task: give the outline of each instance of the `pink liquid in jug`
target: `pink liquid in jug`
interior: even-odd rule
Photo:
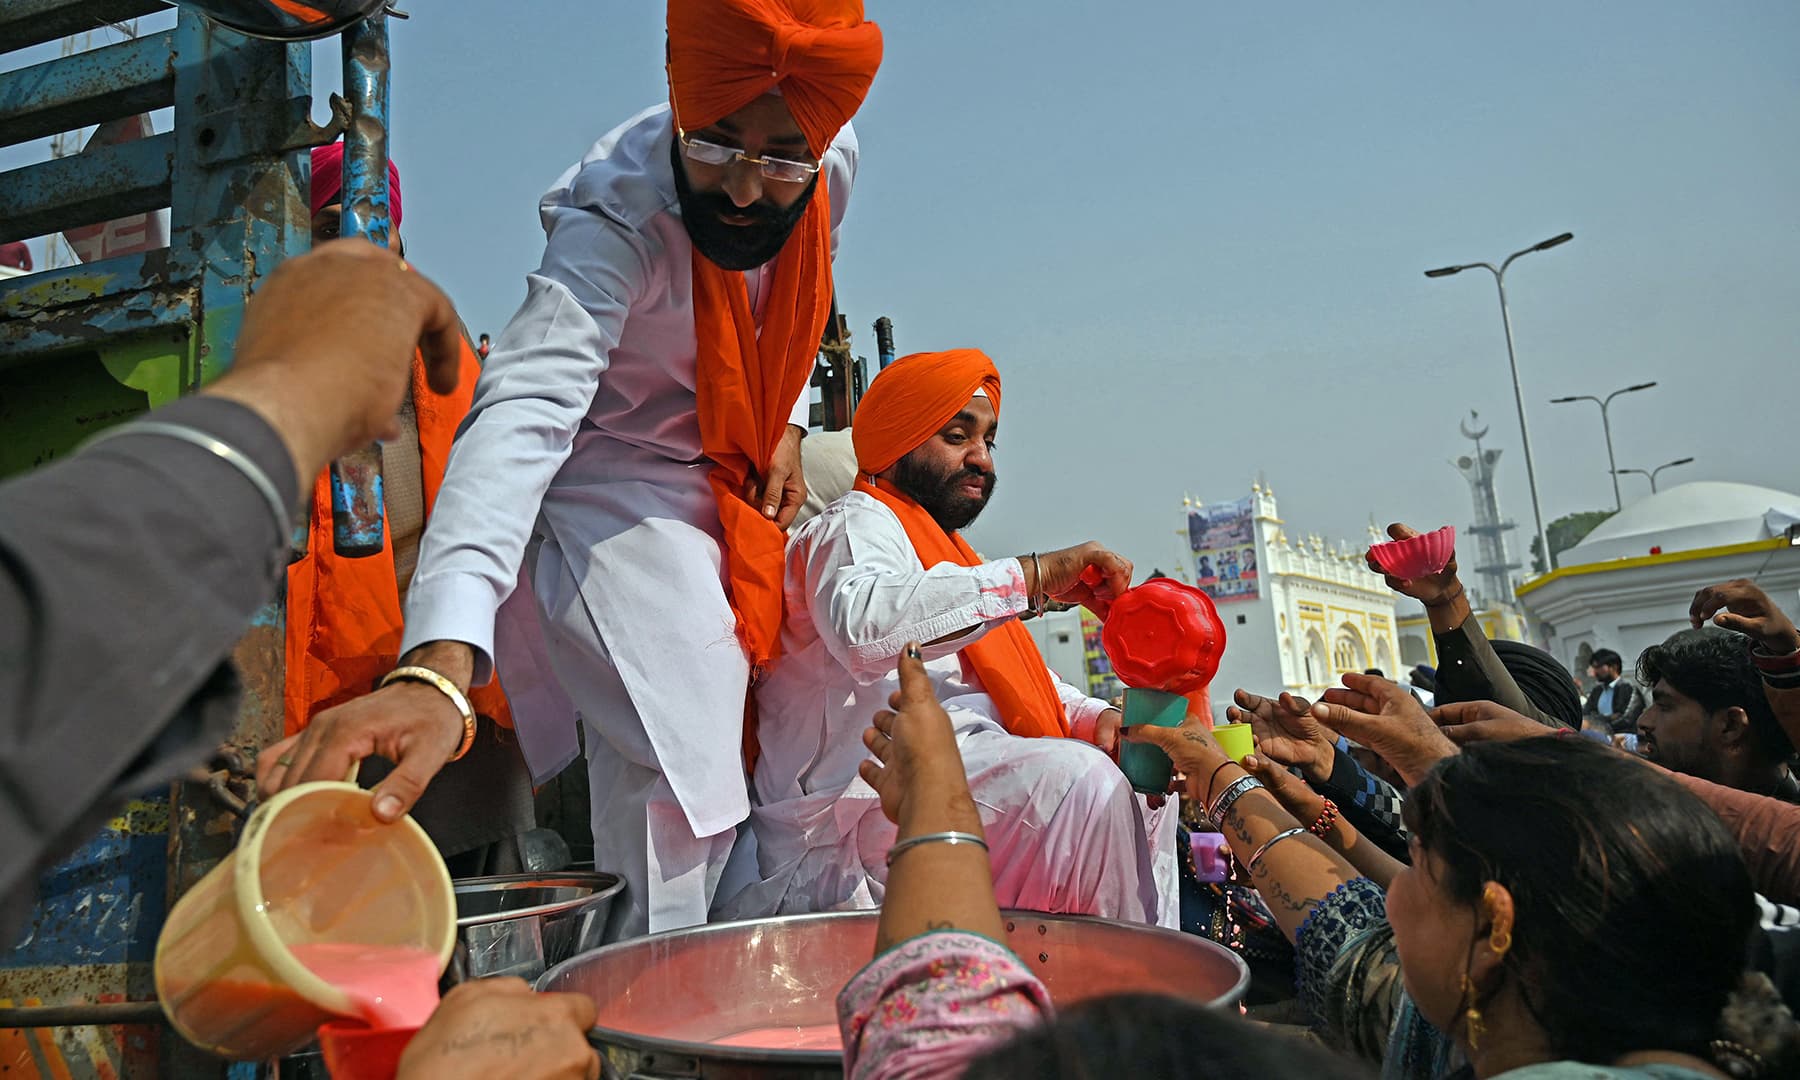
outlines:
[[[423,1025],[439,1003],[438,982],[442,966],[436,953],[412,947],[333,943],[313,943],[294,946],[291,952],[308,969],[346,994],[352,1001],[358,1017],[375,1028],[417,1028]]]

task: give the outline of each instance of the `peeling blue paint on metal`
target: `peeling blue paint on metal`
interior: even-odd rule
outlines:
[[[115,821],[40,878],[38,904],[28,925],[10,951],[0,955],[0,972],[5,969],[150,962],[163,917],[167,848],[167,796],[162,794],[138,802],[133,811]],[[27,989],[12,985],[13,979],[0,973],[0,983],[13,998]]]
[[[346,30],[342,40],[345,95],[352,115],[345,139],[340,234],[345,237],[361,237],[386,248],[391,244],[387,122],[390,61],[385,15],[376,15]],[[381,479],[382,457],[378,447],[366,447],[336,461],[330,466],[334,551],[342,557],[366,557],[381,553],[385,544],[385,508]]]

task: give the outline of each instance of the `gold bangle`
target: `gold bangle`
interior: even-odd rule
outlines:
[[[459,745],[448,761],[453,762],[459,760],[467,754],[473,745],[476,733],[476,718],[468,699],[452,681],[440,673],[423,666],[402,666],[391,671],[381,679],[377,689],[383,688],[396,681],[414,681],[433,686],[446,696],[462,715],[463,731]]]

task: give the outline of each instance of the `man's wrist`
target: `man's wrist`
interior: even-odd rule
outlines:
[[[1336,746],[1330,746],[1316,753],[1311,763],[1301,766],[1302,775],[1309,783],[1318,784],[1328,783],[1333,774],[1336,754]]]
[[[1434,633],[1445,633],[1459,629],[1474,612],[1467,600],[1466,593],[1459,580],[1456,584],[1453,592],[1435,602],[1424,604],[1428,620]]]
[[[474,648],[465,642],[437,640],[424,643],[416,647],[400,659],[400,666],[416,666],[428,668],[447,678],[466,694],[472,684],[474,663]]]
[[[1800,668],[1800,633],[1787,633],[1752,639],[1752,657],[1760,667],[1781,667]]]

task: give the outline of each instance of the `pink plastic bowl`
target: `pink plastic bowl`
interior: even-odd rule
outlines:
[[[1454,526],[1445,526],[1434,531],[1406,539],[1374,544],[1369,550],[1370,555],[1386,574],[1404,580],[1413,580],[1436,574],[1443,570],[1454,554],[1456,535]]]

